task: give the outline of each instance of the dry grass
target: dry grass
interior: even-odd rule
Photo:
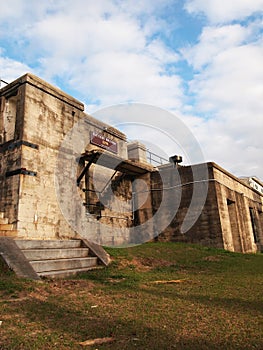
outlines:
[[[232,254],[224,251],[180,244],[166,244],[154,243],[126,249],[107,249],[113,257],[113,264],[108,268],[89,272],[73,279],[61,280],[45,280],[41,283],[37,282],[19,280],[12,274],[0,267],[0,322],[0,350],[33,349],[83,349],[82,342],[99,338],[113,338],[115,341],[84,347],[90,349],[196,349],[263,349],[263,305],[262,301],[263,273],[263,255],[252,255]],[[183,281],[180,283],[168,283],[175,280]],[[160,280],[167,283],[153,283]]]

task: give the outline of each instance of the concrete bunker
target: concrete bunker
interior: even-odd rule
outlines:
[[[164,165],[152,165],[147,159],[145,146],[137,142],[129,143],[125,135],[119,130],[92,117],[84,112],[84,105],[78,100],[31,74],[26,74],[0,90],[1,105],[0,110],[0,154],[1,162],[0,185],[0,209],[1,215],[0,236],[18,239],[47,240],[59,239],[64,240],[81,238],[78,229],[65,219],[58,202],[54,180],[54,173],[63,140],[77,122],[83,120],[87,121],[88,139],[78,160],[78,168],[74,186],[82,202],[81,211],[70,213],[79,220],[80,229],[85,216],[89,223],[89,231],[98,238],[97,243],[108,245],[123,245],[136,242],[138,237],[130,237],[131,228],[141,226],[145,228],[136,235],[145,235],[144,242],[148,239],[190,242],[227,249],[232,251],[249,252],[261,251],[263,243],[263,198],[260,181],[252,184],[236,177],[212,162],[194,165],[181,165],[181,158],[175,155]],[[192,205],[192,199],[195,189],[200,195],[207,186],[207,196],[201,209]],[[193,172],[205,165],[208,170],[208,178],[200,178],[198,182],[193,179]],[[186,222],[198,209],[201,213],[191,227]],[[166,204],[162,208],[162,215],[156,216],[163,200],[166,195]],[[112,199],[112,208],[108,207],[109,194],[114,194],[116,204]],[[70,169],[61,169],[65,177],[70,176]],[[101,232],[101,223],[109,228]],[[120,235],[114,234],[114,229],[119,229]],[[98,173],[94,184],[94,172]]]

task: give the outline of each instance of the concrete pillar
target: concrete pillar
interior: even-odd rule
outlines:
[[[220,184],[216,184],[216,189],[218,206],[221,225],[222,235],[224,245],[224,249],[231,251],[234,251],[234,249],[232,233],[230,220],[228,208],[227,199],[224,193],[223,194],[223,189]]]
[[[146,147],[141,143],[137,141],[133,141],[135,142],[132,142],[127,145],[128,153],[128,159],[131,160],[140,162],[144,163],[148,163],[147,160],[146,151]]]

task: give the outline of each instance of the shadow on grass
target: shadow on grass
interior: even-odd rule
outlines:
[[[167,319],[165,324],[156,322],[149,325],[134,309],[133,315],[126,314],[124,309],[120,312],[114,311],[114,307],[92,309],[90,305],[82,306],[81,309],[76,310],[69,300],[68,307],[63,301],[63,306],[59,305],[57,301],[42,301],[34,299],[22,302],[19,306],[23,312],[26,322],[36,324],[43,334],[52,332],[55,336],[43,337],[40,340],[31,334],[28,328],[25,333],[20,335],[20,342],[16,335],[13,342],[11,338],[9,345],[2,344],[1,350],[32,349],[81,349],[79,342],[89,339],[114,336],[115,340],[112,344],[106,344],[99,347],[100,350],[107,349],[147,349],[155,350],[164,349],[212,350],[216,350],[231,349],[236,350],[261,349],[263,344],[258,341],[253,344],[242,344],[241,340],[223,339],[217,339],[214,335],[212,340],[208,334],[202,335],[189,324],[189,328],[184,328],[183,334],[179,325],[178,328],[173,323],[169,326],[173,319]],[[202,298],[195,298],[199,302],[207,302]],[[194,301],[195,297],[192,296],[188,298]],[[219,304],[222,302],[218,300]]]
[[[144,289],[144,293],[156,296],[160,298],[167,298],[171,299],[171,301],[177,298],[187,301],[202,304],[210,308],[219,307],[223,309],[230,310],[236,313],[245,312],[243,313],[255,314],[255,312],[259,314],[263,314],[263,298],[251,300],[245,300],[241,298],[228,296],[213,296],[212,293],[209,295],[204,295],[195,293],[191,293],[191,290],[187,291],[185,286],[183,290],[177,285],[166,285],[166,287],[160,285],[148,289]]]
[[[188,295],[187,300],[196,302],[204,304],[210,307],[213,306],[217,306],[221,307],[225,309],[229,309],[235,312],[239,313],[243,312],[247,313],[251,313],[255,314],[256,311],[259,314],[263,314],[263,301],[257,300],[250,301],[246,300],[242,300],[241,298],[213,297],[209,297],[202,295]]]

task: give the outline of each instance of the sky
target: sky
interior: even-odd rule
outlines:
[[[84,103],[86,112],[92,115],[98,111],[109,106],[130,103],[140,103],[158,107],[170,113],[183,122],[195,137],[202,150],[205,161],[214,161],[237,176],[257,176],[263,180],[263,42],[263,0],[144,0],[140,1],[122,0],[11,0],[0,2],[0,77],[8,83],[29,71],[53,84]],[[136,127],[128,137],[133,139],[136,135]],[[178,154],[178,150],[168,149],[166,153]],[[151,123],[150,117],[142,122]],[[164,139],[161,148],[167,147]],[[105,114],[105,122],[109,121]],[[102,120],[103,113],[99,113]]]

